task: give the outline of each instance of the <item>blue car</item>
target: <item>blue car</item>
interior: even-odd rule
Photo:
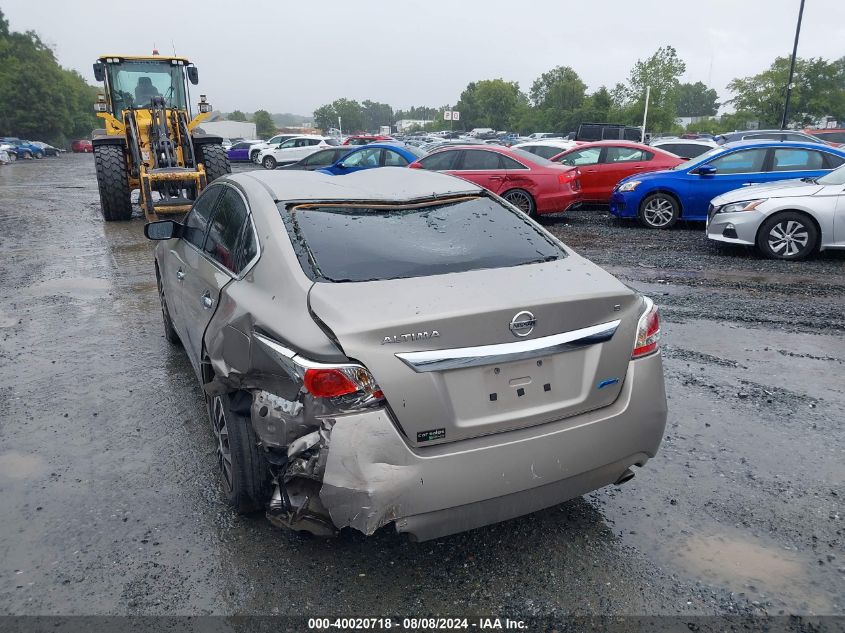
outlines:
[[[660,229],[670,228],[680,219],[706,221],[710,201],[717,196],[747,185],[780,180],[819,177],[845,163],[845,151],[813,143],[788,142],[767,140],[729,143],[711,150],[670,170],[632,175],[621,180],[613,190],[610,201],[610,213],[621,218],[637,218],[646,227]]]
[[[347,154],[328,167],[318,170],[321,173],[336,175],[348,174],[358,170],[389,166],[400,167],[405,167],[425,155],[425,153],[416,148],[390,143],[372,143],[361,147]]]
[[[0,144],[7,144],[11,146],[8,152],[15,154],[17,159],[43,158],[45,154],[44,150],[40,147],[28,141],[13,137],[1,137]]]

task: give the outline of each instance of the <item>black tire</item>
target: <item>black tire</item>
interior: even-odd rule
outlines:
[[[641,203],[638,215],[640,223],[647,228],[656,229],[667,229],[672,227],[677,221],[680,216],[680,207],[678,201],[670,195],[663,193],[657,193],[647,196]]]
[[[32,154],[31,152],[27,150],[22,152],[22,158],[26,160],[31,159],[32,159]]]
[[[524,190],[520,189],[512,189],[502,194],[502,198],[509,202],[532,219],[537,219],[536,204],[531,194]]]
[[[250,153],[250,162],[255,163],[256,163],[260,150],[252,150]]]
[[[277,165],[278,167],[277,162],[273,156],[267,155],[262,161],[262,165],[265,169],[272,170],[276,169]]]
[[[18,159],[17,154],[10,152],[8,152],[9,158],[9,162],[14,162]]]
[[[176,331],[171,318],[158,267],[156,265],[156,274],[159,294],[160,298],[162,315],[164,327],[165,336],[169,343],[176,345],[181,345],[181,341]]]
[[[36,159],[43,159],[44,157],[44,156],[43,152],[37,152],[33,154],[33,157]]]
[[[259,446],[249,415],[251,400],[247,392],[208,397],[210,418],[217,443],[216,454],[223,490],[228,504],[241,514],[247,514],[264,509],[269,501],[272,493],[272,481],[268,463]],[[227,452],[229,457],[227,470]]]
[[[228,156],[222,145],[216,144],[199,145],[199,152],[198,160],[204,164],[206,173],[207,182],[210,183],[216,179],[232,172]]]
[[[129,221],[132,215],[131,192],[129,185],[129,177],[126,159],[122,146],[110,145],[101,145],[94,148],[95,167],[100,197],[103,218],[107,221]]]
[[[800,260],[804,259],[814,252],[818,244],[819,234],[815,224],[808,216],[797,212],[783,212],[774,215],[763,222],[758,232],[756,241],[758,249],[769,258],[789,260]]]

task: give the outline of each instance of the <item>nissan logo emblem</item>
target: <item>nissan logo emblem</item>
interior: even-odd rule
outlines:
[[[533,314],[528,311],[521,311],[513,317],[509,325],[511,332],[518,337],[524,337],[529,335],[533,330],[537,321]]]

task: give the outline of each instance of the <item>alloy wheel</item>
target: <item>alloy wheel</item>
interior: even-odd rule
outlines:
[[[786,257],[794,257],[800,253],[806,248],[810,238],[809,233],[806,226],[797,220],[789,219],[777,223],[771,228],[767,239],[769,247],[774,253]]]
[[[531,215],[533,208],[533,202],[529,195],[521,191],[510,191],[503,198],[527,215]]]
[[[231,448],[229,441],[229,435],[224,404],[221,397],[218,396],[213,399],[212,412],[212,420],[215,436],[217,443],[216,455],[218,464],[227,493],[233,491],[232,462]]]
[[[646,203],[643,209],[643,216],[647,223],[652,226],[657,228],[661,228],[670,224],[674,216],[674,208],[671,202],[667,198],[661,197],[654,197]]]

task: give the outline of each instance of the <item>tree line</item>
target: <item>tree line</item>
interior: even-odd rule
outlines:
[[[59,146],[67,146],[70,140],[89,136],[92,130],[98,126],[93,109],[98,89],[88,84],[79,73],[62,68],[57,62],[51,49],[32,31],[23,33],[11,31],[2,10],[0,10],[0,136],[15,136],[26,139],[44,141]]]
[[[337,126],[340,116],[344,131],[375,130],[403,119],[431,120],[426,130],[448,129],[451,124],[442,117],[446,109],[459,110],[461,118],[455,129],[489,128],[525,133],[535,131],[570,132],[583,122],[606,122],[641,126],[645,105],[646,87],[650,88],[647,131],[657,133],[677,133],[684,130],[676,123],[678,117],[704,117],[688,126],[691,131],[715,133],[745,128],[754,121],[761,127],[780,127],[790,58],[778,57],[766,71],[753,76],[735,79],[727,86],[732,95],[723,105],[733,106],[734,112],[715,119],[721,105],[717,92],[702,82],[682,83],[680,79],[687,67],[672,46],[664,46],[647,58],[636,61],[625,80],[610,88],[603,86],[591,93],[574,68],[559,65],[538,77],[526,92],[515,82],[497,78],[470,82],[452,106],[414,107],[408,110],[393,110],[390,105],[366,100],[362,102],[341,98],[314,110],[314,126],[325,130]],[[832,116],[839,121],[845,120],[845,57],[833,61],[817,58],[797,60],[789,123],[801,126],[812,125],[821,117]]]

